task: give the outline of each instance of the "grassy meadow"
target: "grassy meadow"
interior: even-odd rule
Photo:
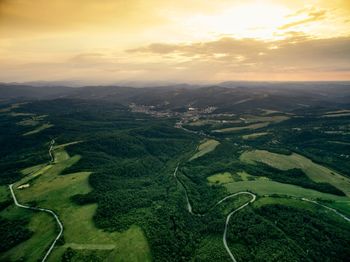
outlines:
[[[206,154],[214,150],[219,144],[221,143],[217,141],[212,139],[207,139],[209,140],[206,140],[199,145],[197,151],[190,159],[190,161],[198,158],[201,157]]]
[[[296,168],[303,170],[310,178],[316,182],[325,182],[330,184],[341,190],[348,196],[350,196],[350,179],[341,175],[338,173],[328,168],[316,163],[305,157],[301,155],[294,153],[290,155],[285,155],[274,153],[264,150],[255,150],[249,151],[243,153],[240,158],[243,162],[254,164],[256,162],[261,162],[281,170],[287,170],[291,169]]]
[[[151,259],[147,241],[140,227],[133,226],[124,232],[116,232],[112,233],[96,228],[93,221],[93,217],[96,211],[97,204],[78,205],[72,202],[71,197],[78,194],[86,194],[90,192],[91,188],[88,181],[91,172],[79,172],[65,175],[61,175],[62,171],[78,162],[81,156],[76,155],[71,157],[65,150],[65,146],[71,145],[76,143],[69,143],[64,146],[60,145],[55,146],[54,151],[54,163],[47,165],[40,165],[24,169],[21,173],[29,175],[16,183],[15,187],[28,182],[31,186],[25,189],[15,190],[19,202],[32,206],[34,202],[36,206],[51,209],[57,213],[64,226],[64,244],[56,247],[48,261],[57,261],[68,249],[74,253],[74,257],[84,257],[84,252],[87,250],[90,255],[100,256],[111,259],[116,258],[118,259],[113,261],[146,261]],[[25,212],[33,213],[28,227],[34,232],[33,237],[5,253],[3,257],[15,260],[22,258],[24,254],[30,255],[32,261],[36,261],[42,257],[45,250],[55,237],[57,229],[56,223],[51,216],[45,213],[29,211],[25,210]],[[17,251],[22,249],[22,253]],[[20,208],[13,207],[15,210]]]

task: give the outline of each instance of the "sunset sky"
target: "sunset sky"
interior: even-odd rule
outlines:
[[[232,80],[269,80],[290,80],[294,81],[309,80],[350,80],[350,0],[265,0],[259,1],[247,0],[243,1],[229,0],[180,0],[174,1],[156,0],[0,0],[0,82],[47,81],[84,81],[88,83],[112,83],[118,81],[217,82]]]

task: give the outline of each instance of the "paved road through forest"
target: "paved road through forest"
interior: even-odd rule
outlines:
[[[252,197],[252,199],[229,213],[226,218],[225,226],[223,236],[223,242],[226,250],[230,257],[233,262],[237,262],[237,261],[229,248],[227,244],[227,232],[229,223],[231,216],[251,203],[255,201],[256,197],[253,193],[245,191],[241,191],[241,192],[234,193],[227,196],[222,199],[215,204],[211,209],[214,208],[226,200],[233,197],[240,195],[248,195]],[[177,176],[179,166],[178,164],[173,174],[176,179],[182,186],[184,190],[187,203],[187,208],[190,214],[197,216],[204,216],[207,214],[200,214],[194,213],[190,202],[186,188],[183,182]]]

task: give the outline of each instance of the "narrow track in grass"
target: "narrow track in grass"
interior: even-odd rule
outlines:
[[[62,236],[63,232],[63,225],[58,216],[55,212],[49,209],[44,208],[27,206],[19,203],[13,189],[13,184],[10,184],[9,187],[13,200],[16,206],[22,208],[31,210],[35,211],[39,211],[48,213],[54,217],[59,228],[59,232],[58,234],[50,246],[48,250],[42,260],[42,262],[45,262],[51,253],[59,238]],[[50,144],[49,151],[50,159],[50,163],[54,163],[54,159],[52,151],[53,150],[53,146],[55,142],[53,139]]]
[[[305,198],[301,198],[302,201],[304,201],[315,204],[316,205],[320,206],[333,212],[337,215],[344,219],[345,220],[349,222],[350,222],[350,218],[345,215],[341,213],[337,210],[333,208],[327,206],[319,203],[316,201]]]
[[[42,208],[38,207],[34,207],[23,205],[19,203],[18,202],[15,194],[13,188],[13,184],[9,185],[9,186],[13,200],[14,200],[15,205],[19,207],[36,211],[40,211],[48,213],[54,217],[60,229],[58,234],[48,250],[42,260],[42,262],[46,261],[48,257],[52,251],[56,243],[61,236],[63,232],[63,225],[58,216],[55,212],[49,209]]]

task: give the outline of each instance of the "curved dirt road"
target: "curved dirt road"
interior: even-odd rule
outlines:
[[[20,204],[17,199],[13,189],[13,185],[12,183],[9,187],[12,197],[14,201],[15,205],[21,208],[30,209],[30,210],[39,211],[45,212],[51,214],[55,219],[58,225],[60,230],[58,234],[48,250],[42,260],[42,262],[46,261],[48,257],[52,251],[56,243],[61,236],[63,232],[63,225],[58,216],[54,211],[48,209],[37,207],[32,207]],[[50,163],[54,163],[54,158],[52,153],[53,147],[55,140],[52,140],[50,146],[49,151],[50,159],[51,157]]]
[[[304,201],[312,203],[320,206],[329,210],[333,212],[344,219],[345,220],[349,222],[350,222],[350,218],[341,213],[335,209],[324,205],[319,203],[316,201],[305,198],[301,198],[302,201]]]
[[[60,229],[60,230],[57,236],[51,245],[49,249],[42,260],[42,262],[46,261],[46,260],[52,251],[56,243],[61,236],[63,232],[63,226],[61,222],[55,212],[51,210],[43,208],[32,207],[20,204],[18,202],[13,189],[13,184],[9,185],[9,186],[13,200],[14,200],[15,205],[21,208],[30,209],[30,210],[41,211],[46,212],[52,215],[55,219]]]
[[[237,262],[237,261],[228,246],[226,238],[227,238],[227,232],[229,223],[231,216],[251,203],[255,201],[256,197],[253,193],[245,191],[241,191],[241,192],[234,193],[227,196],[222,199],[215,204],[210,210],[214,208],[226,200],[233,197],[240,195],[249,195],[253,198],[248,202],[247,202],[234,210],[230,212],[226,218],[225,227],[223,235],[223,243],[228,254],[233,262]],[[193,212],[191,204],[189,200],[188,194],[185,186],[183,182],[177,177],[177,173],[179,166],[179,164],[178,164],[173,174],[176,180],[180,183],[184,190],[187,203],[187,208],[189,213],[195,216],[204,216],[207,214],[198,214]]]

